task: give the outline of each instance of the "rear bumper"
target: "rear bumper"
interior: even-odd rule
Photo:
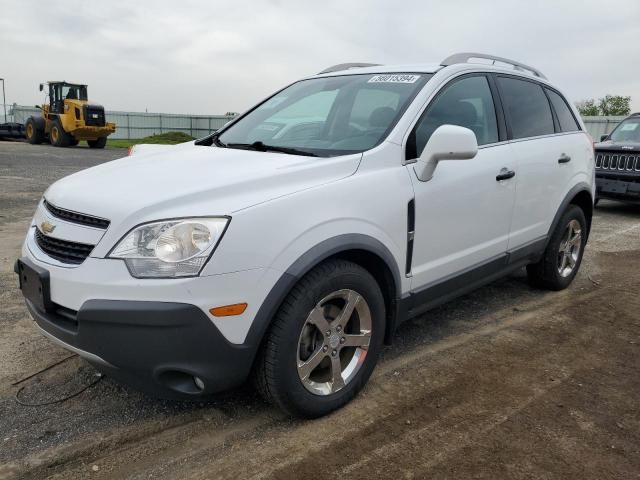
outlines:
[[[249,374],[256,351],[254,346],[230,344],[203,312],[195,305],[147,301],[93,300],[86,301],[77,313],[63,308],[44,313],[27,300],[27,306],[33,318],[48,337],[85,358],[106,374],[155,396],[169,398],[198,397],[232,388],[244,382]]]
[[[630,201],[640,201],[640,180],[634,178],[628,180],[612,177],[597,175],[596,178],[596,198],[603,198]]]

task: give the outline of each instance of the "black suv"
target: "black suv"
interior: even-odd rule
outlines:
[[[596,201],[603,198],[625,201],[640,202],[640,112],[631,115],[625,119],[609,134],[601,136],[601,142],[595,145],[596,179],[597,192]]]

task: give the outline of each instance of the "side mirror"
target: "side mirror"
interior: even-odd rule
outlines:
[[[39,109],[43,108],[39,105],[35,105],[35,108]]]
[[[600,140],[602,142],[607,140],[609,136],[608,134],[603,134],[605,135],[601,135]]]
[[[421,181],[425,182],[431,179],[439,162],[443,160],[464,160],[474,158],[478,150],[477,140],[474,132],[469,129],[463,127],[451,125],[442,125],[433,132],[414,168],[417,178]]]
[[[43,91],[44,86],[43,86],[42,82],[40,85],[39,83],[39,91]]]

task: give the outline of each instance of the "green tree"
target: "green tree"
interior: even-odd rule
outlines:
[[[576,105],[582,117],[583,116],[599,116],[599,109],[597,104],[596,106],[596,101],[593,99],[586,99],[588,100],[583,100],[577,103]]]
[[[576,106],[582,116],[625,116],[631,114],[631,109],[630,105],[631,101],[631,96],[607,95],[606,96],[596,101],[595,99],[588,99],[577,102]]]
[[[606,95],[605,97],[600,99],[598,105],[601,115],[608,116],[625,116],[630,114],[631,110],[630,106],[631,98],[630,96],[620,96]]]

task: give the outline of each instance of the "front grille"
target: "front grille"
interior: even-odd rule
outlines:
[[[92,105],[84,105],[83,110],[85,122],[86,126],[105,126],[105,114],[104,107],[100,106]]]
[[[102,229],[107,229],[110,223],[109,220],[75,212],[59,208],[51,204],[44,200],[44,207],[55,217],[69,222]]]
[[[640,153],[601,152],[597,152],[596,155],[595,165],[596,169],[607,171],[630,172],[635,171],[640,172]]]
[[[81,243],[58,239],[44,235],[37,227],[35,233],[35,240],[40,249],[49,256],[63,263],[80,264],[89,256],[94,246]]]

